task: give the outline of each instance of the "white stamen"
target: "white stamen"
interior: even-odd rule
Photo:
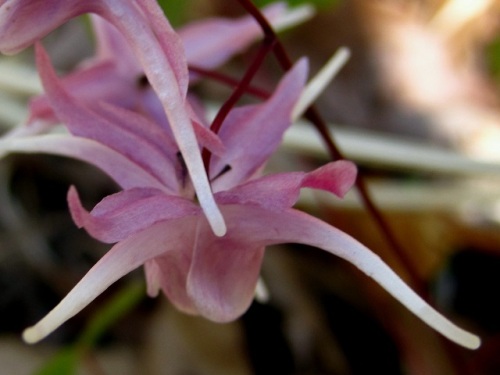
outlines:
[[[292,121],[295,121],[302,116],[307,109],[317,98],[331,82],[350,57],[350,53],[349,49],[341,46],[325,65],[307,85],[295,106],[292,112]]]

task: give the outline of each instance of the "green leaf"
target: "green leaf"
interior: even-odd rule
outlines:
[[[189,9],[189,5],[190,1],[188,0],[158,0],[158,4],[160,5],[172,26],[176,27],[180,25],[186,21],[187,9]]]
[[[69,347],[61,350],[53,357],[40,369],[34,375],[72,375],[76,373],[77,367],[80,357],[80,353],[73,347]]]
[[[111,326],[119,319],[124,316],[144,298],[145,294],[145,286],[143,282],[135,281],[127,285],[115,295],[115,296],[93,315],[77,342],[78,347],[90,348],[96,345],[98,341]]]

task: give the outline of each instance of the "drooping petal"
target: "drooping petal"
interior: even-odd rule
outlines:
[[[227,165],[232,169],[216,180],[214,184],[217,190],[230,188],[247,179],[254,174],[256,170],[263,165],[280,144],[284,133],[291,124],[291,111],[304,86],[308,69],[306,60],[302,59],[285,75],[271,98],[261,104],[232,109],[219,132],[219,136],[227,149],[222,157],[213,157],[210,169],[212,177],[217,176]]]
[[[185,313],[195,315],[200,315],[200,311],[193,301],[187,290],[187,282],[188,274],[192,260],[193,248],[196,236],[196,228],[193,228],[192,235],[189,241],[184,243],[181,251],[172,251],[159,257],[157,257],[153,260],[160,270],[159,280],[162,291],[176,308]]]
[[[14,137],[0,140],[0,154],[6,152],[29,153],[42,153],[69,157],[84,161],[96,166],[111,177],[115,182],[125,189],[146,186],[155,188],[170,192],[164,185],[164,184],[141,167],[121,154],[95,141],[89,139],[67,135],[54,135],[29,136],[20,138]]]
[[[292,206],[297,202],[301,188],[306,187],[328,191],[340,197],[341,197],[353,186],[356,176],[356,166],[351,162],[342,160],[329,163],[309,173],[299,172],[273,174],[252,180],[227,191],[218,192],[215,196],[218,203],[223,205],[232,204],[257,205],[270,210],[283,210]]]
[[[240,205],[233,211],[229,211],[229,217],[223,207],[223,211],[228,223],[228,233],[223,237],[217,237],[212,234],[208,226],[202,221],[199,225],[197,235],[197,241],[194,248],[192,260],[187,279],[187,292],[198,313],[214,322],[226,322],[234,320],[245,312],[252,302],[255,292],[265,248],[262,242],[254,241],[251,235],[255,229],[255,223],[250,222],[248,226],[244,218],[245,207]]]
[[[263,244],[267,245],[283,243],[299,243],[317,247],[340,257],[351,263],[378,283],[407,308],[431,327],[453,341],[467,348],[474,349],[481,345],[478,337],[456,326],[429,305],[410,288],[376,255],[360,243],[346,234],[322,221],[297,210],[291,209],[284,211],[271,211],[255,206],[224,206],[224,214],[231,226],[230,233],[234,233],[233,227],[238,227],[242,234],[239,240],[246,240],[257,246]],[[222,276],[217,279],[217,275],[210,276],[217,281],[230,283],[236,281]],[[219,291],[224,291],[225,286],[211,286]],[[233,256],[230,249],[224,249],[227,257]],[[203,292],[203,280],[199,280],[196,285],[200,285]],[[225,303],[220,300],[214,300],[212,304]],[[226,264],[230,265],[233,260],[225,260]],[[218,294],[212,291],[211,295],[218,296]],[[222,315],[225,311],[225,306],[221,311]],[[233,272],[233,278],[238,277]]]
[[[160,190],[149,188],[135,188],[119,192],[104,198],[90,213],[83,208],[75,188],[71,187],[68,193],[68,202],[73,219],[79,228],[84,228],[93,237],[103,242],[111,243],[120,241],[158,222],[199,214],[199,208],[190,201],[176,196],[166,194]]]
[[[220,238],[215,237],[201,223],[199,230],[187,283],[187,290],[200,314],[212,320],[222,322],[234,320],[248,308],[254,295],[266,243],[261,236],[255,236],[255,232],[259,230],[260,223],[256,216],[247,216],[246,210],[252,207],[260,207],[263,224],[268,223],[266,216],[270,211],[283,212],[297,202],[301,187],[309,187],[326,190],[341,196],[353,185],[356,174],[356,168],[352,162],[338,160],[309,173],[300,172],[269,175],[238,186],[230,190],[217,193],[216,197],[229,224],[227,236]],[[272,224],[263,233],[273,232],[274,228]],[[231,204],[229,211],[225,209]]]
[[[117,111],[113,112],[113,117],[110,121],[88,108],[83,103],[72,98],[64,89],[57,77],[50,63],[48,55],[38,43],[36,47],[37,62],[41,79],[51,105],[59,119],[64,122],[72,134],[95,140],[119,152],[141,166],[147,171],[162,181],[171,189],[176,189],[175,181],[172,177],[174,171],[172,163],[157,143],[151,143],[151,138],[144,138],[144,132],[141,133],[141,124],[147,120],[139,121],[139,114],[134,117],[136,124],[127,126],[131,120],[129,115],[121,117],[119,122],[115,120],[122,113]],[[152,128],[146,124],[146,129]]]
[[[166,222],[158,223],[143,231],[117,244],[102,258],[96,264],[54,309],[35,325],[25,330],[23,334],[24,340],[29,343],[34,343],[40,341],[84,308],[113,283],[128,273],[152,259],[170,251],[179,251],[179,246],[189,242],[193,237],[192,232],[197,218],[193,217]]]

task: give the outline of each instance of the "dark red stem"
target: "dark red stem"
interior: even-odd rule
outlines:
[[[189,65],[189,71],[204,77],[221,83],[233,88],[235,88],[242,82],[238,79],[233,78],[225,74],[216,71],[210,70],[205,69],[194,65]],[[271,94],[267,91],[255,86],[249,85],[244,92],[253,96],[260,99],[267,100]]]
[[[250,84],[255,75],[260,68],[266,56],[273,48],[276,41],[275,39],[265,37],[261,44],[256,56],[247,69],[244,75],[231,95],[221,107],[211,124],[210,129],[217,134],[230,111],[244,94],[247,91]],[[206,148],[202,152],[202,156],[207,173],[209,173],[209,169],[211,154]]]
[[[363,177],[359,173],[356,182],[356,186],[365,207],[372,217],[385,237],[391,247],[397,255],[399,259],[406,269],[414,287],[422,296],[427,297],[427,293],[423,283],[412,261],[401,247],[395,237],[387,222],[379,210],[373,202]],[[242,7],[251,15],[252,15],[261,28],[266,39],[275,39],[273,52],[278,62],[284,71],[288,71],[292,66],[292,62],[283,45],[266,19],[257,7],[249,0],[238,0]],[[344,159],[343,154],[336,145],[330,133],[327,125],[317,110],[312,106],[305,112],[305,117],[316,127],[327,147],[332,159]]]

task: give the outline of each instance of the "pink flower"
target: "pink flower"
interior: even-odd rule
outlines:
[[[62,82],[66,90],[74,97],[94,105],[104,102],[123,108],[144,113],[169,127],[165,114],[158,102],[158,98],[150,86],[140,65],[122,34],[111,24],[98,16],[94,15],[91,18],[96,40],[96,55],[82,62],[76,70],[63,78]],[[177,30],[183,44],[188,64],[207,69],[213,69],[227,61],[230,57],[244,49],[261,35],[261,30],[255,21],[248,15],[237,19],[214,18],[201,20],[183,27]],[[30,115],[26,126],[22,129],[16,129],[14,133],[25,135],[36,134],[60,122],[53,110],[46,96],[42,94],[30,101]],[[302,15],[290,10],[282,3],[277,3],[261,10],[271,24],[281,25],[288,24],[290,18],[295,20]]]
[[[182,155],[200,204],[216,234],[222,235],[226,232],[225,222],[214,200],[201,156],[186,99],[189,78],[186,58],[184,53],[183,46],[178,34],[174,31],[155,0],[88,0],[84,1],[72,0],[5,0],[0,3],[0,52],[13,53],[25,48],[68,20],[83,13],[95,13],[114,25],[127,42],[142,67],[149,82],[157,94],[170,125],[175,140]]]
[[[75,157],[95,164],[114,178],[124,190],[103,199],[90,213],[82,207],[75,189],[71,188],[67,196],[74,221],[100,241],[116,243],[60,303],[41,321],[24,332],[25,341],[32,342],[40,340],[81,310],[115,281],[139,266],[145,265],[149,294],[154,295],[161,289],[177,308],[192,314],[199,314],[217,322],[226,322],[237,318],[247,309],[253,298],[264,252],[267,245],[293,242],[315,246],[347,260],[376,281],[425,322],[455,342],[470,348],[479,346],[479,338],[454,325],[425,303],[377,256],[357,241],[333,227],[292,207],[297,200],[301,188],[323,189],[341,197],[353,184],[356,172],[354,165],[346,161],[333,162],[309,173],[299,172],[260,176],[263,165],[279,144],[285,130],[289,127],[293,111],[305,83],[307,66],[304,60],[300,61],[283,79],[270,99],[261,104],[232,109],[218,135],[224,147],[214,150],[209,169],[211,185],[217,202],[228,224],[228,232],[222,237],[215,236],[200,209],[193,201],[194,194],[182,160],[178,158],[176,145],[168,142],[168,134],[141,115],[106,105],[97,113],[67,94],[52,70],[46,56],[39,49],[38,56],[42,80],[56,112],[62,118],[68,117],[71,133],[80,128],[81,135],[49,135],[6,141],[4,147],[12,151],[47,152]],[[98,122],[88,130],[82,129]]]

